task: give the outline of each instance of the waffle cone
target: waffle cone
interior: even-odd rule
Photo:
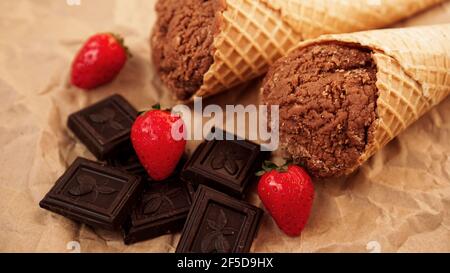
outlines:
[[[197,96],[209,96],[262,75],[267,71],[269,65],[282,56],[286,55],[288,51],[301,41],[301,36],[292,29],[287,23],[280,19],[278,12],[270,8],[258,0],[224,0],[227,9],[220,15],[221,31],[215,38],[214,43],[214,62],[207,73],[204,76],[203,84],[195,95]]]
[[[445,0],[317,0],[313,1],[305,0],[223,0],[226,7],[225,11],[220,15],[221,31],[214,39],[214,62],[204,76],[202,85],[194,95],[203,97],[210,96],[262,75],[267,71],[270,65],[304,39],[317,37],[325,33],[343,33],[376,28],[388,25],[407,17],[425,8]]]
[[[410,16],[424,9],[433,5],[445,1],[443,0],[340,0],[261,0],[274,9],[279,11],[282,19],[288,23],[293,29],[302,34],[304,39],[310,39],[325,34],[354,32],[364,30],[375,29],[389,25],[402,19]]]
[[[335,42],[356,44],[361,46],[370,48],[373,52],[373,57],[377,67],[377,80],[376,84],[380,95],[377,100],[377,118],[372,139],[370,139],[365,151],[361,156],[357,165],[345,172],[350,173],[415,121],[450,94],[450,24],[424,27],[380,30],[338,35],[326,35],[314,40],[303,43],[300,47],[326,42]]]

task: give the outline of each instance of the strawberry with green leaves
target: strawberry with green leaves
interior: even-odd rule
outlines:
[[[85,90],[93,89],[110,82],[117,76],[124,66],[130,55],[127,48],[124,44],[124,40],[118,35],[110,33],[100,33],[89,38],[79,51],[73,61],[71,75],[71,84]]]
[[[258,187],[258,194],[262,202],[281,230],[289,236],[299,236],[303,230],[308,220],[312,207],[314,196],[314,187],[310,177],[304,169],[298,166],[287,163],[283,166],[279,167],[272,162],[266,161],[263,166],[263,171],[256,174],[260,176]]]

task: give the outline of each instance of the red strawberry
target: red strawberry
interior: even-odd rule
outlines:
[[[134,148],[140,161],[152,179],[158,181],[164,180],[172,174],[184,152],[186,141],[183,136],[185,128],[180,116],[172,114],[170,112],[157,109],[148,111],[138,117],[134,123],[131,130],[131,140]],[[172,136],[172,128],[177,128],[180,130],[173,130],[180,134],[179,136]]]
[[[295,165],[279,167],[270,162],[265,162],[263,168],[265,170],[258,174],[264,173],[260,179],[258,187],[258,194],[264,205],[272,216],[279,227],[283,232],[290,236],[296,236],[300,235],[308,220],[313,202],[314,196],[314,188],[311,179],[305,170]]]
[[[83,89],[89,90],[110,82],[117,76],[125,64],[128,57],[128,49],[125,47],[123,39],[117,35],[109,33],[105,33],[103,34],[97,34],[89,38],[77,54],[72,64],[71,81],[72,85],[76,86]]]

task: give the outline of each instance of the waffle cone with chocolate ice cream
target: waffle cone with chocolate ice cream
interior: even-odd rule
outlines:
[[[305,165],[314,176],[324,178],[349,174],[410,125],[449,95],[450,91],[450,25],[436,25],[424,27],[379,30],[339,35],[326,35],[303,43],[286,57],[279,60],[272,66],[264,81],[262,89],[262,101],[270,105],[280,105],[280,131],[282,147],[297,162]]]
[[[260,76],[267,72],[268,67],[304,39],[315,37],[324,33],[342,33],[385,26],[412,15],[423,9],[444,0],[359,0],[353,1],[331,0],[324,1],[294,0],[207,0],[159,0],[156,6],[158,17],[152,36],[151,42],[153,61],[164,84],[174,93],[177,100],[186,102],[191,101],[194,96],[210,96]]]

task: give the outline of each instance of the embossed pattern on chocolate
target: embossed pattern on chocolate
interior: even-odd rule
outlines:
[[[249,251],[257,230],[262,214],[262,210],[252,205],[234,198],[205,186],[201,185],[197,190],[196,194],[179,242],[176,252],[181,253],[241,253]]]
[[[108,182],[104,182],[100,185],[98,184],[96,179],[92,176],[85,174],[81,174],[75,178],[76,180],[76,184],[71,186],[69,190],[69,194],[75,197],[77,201],[79,201],[86,197],[84,201],[95,204],[97,201],[100,195],[112,195],[117,194],[118,190],[108,186]]]
[[[41,207],[75,220],[96,227],[101,227],[109,229],[117,229],[122,225],[141,192],[142,186],[141,178],[103,165],[83,158],[77,158],[64,174],[60,177],[54,186],[40,203]]]
[[[139,201],[133,210],[130,218],[124,226],[124,243],[130,244],[149,239],[165,234],[177,232],[182,229],[192,203],[193,188],[188,184],[180,180],[177,174],[163,181],[158,182],[152,181],[147,181],[144,192]]]
[[[219,209],[219,213],[215,215],[215,220],[209,217],[206,221],[207,225],[206,226],[207,231],[205,231],[206,235],[202,239],[200,248],[202,253],[209,253],[214,252],[223,253],[227,253],[231,251],[231,244],[235,241],[233,236],[237,234],[238,230],[236,228],[229,226],[229,221],[227,216],[223,209]],[[229,239],[233,238],[233,240]]]
[[[154,192],[146,196],[143,200],[143,204],[141,208],[141,215],[151,216],[159,214],[165,209],[163,209],[166,205],[168,210],[175,210],[176,208],[175,204],[172,199],[175,199],[181,195],[181,188],[175,188],[168,190],[169,186],[165,183],[158,192]]]
[[[131,127],[138,113],[121,95],[114,95],[103,100],[69,116],[68,122],[68,126],[74,133],[100,161],[116,153],[130,143],[130,135]]]
[[[211,156],[210,160],[210,164],[212,169],[218,171],[224,170],[226,174],[232,177],[238,174],[243,167],[243,163],[245,159],[243,153],[245,152],[243,148],[239,146],[230,143],[224,142],[220,145],[216,146],[217,151],[213,154]]]
[[[235,140],[215,140],[203,142],[195,151],[184,167],[181,174],[181,178],[196,185],[203,184],[239,198],[243,197],[246,189],[251,182],[256,180],[255,174],[261,167],[263,161],[270,154],[267,152],[262,152],[260,145],[254,143],[246,140],[238,140],[234,137]]]

